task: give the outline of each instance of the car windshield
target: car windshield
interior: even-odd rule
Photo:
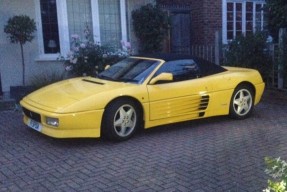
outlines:
[[[135,58],[127,58],[117,63],[112,65],[111,67],[104,71],[100,73],[97,77],[101,79],[103,79],[122,82],[127,82],[139,84],[143,83],[144,81],[155,68],[159,63],[159,61],[154,60],[150,60]]]

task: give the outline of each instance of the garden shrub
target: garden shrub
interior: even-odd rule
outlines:
[[[287,182],[287,162],[278,158],[275,159],[270,157],[266,157],[265,160],[265,161],[267,168],[265,171],[272,179],[269,179],[268,182],[268,187],[262,191],[266,192],[286,192],[287,190],[286,184]]]
[[[122,42],[123,49],[119,50],[115,50],[112,48],[107,46],[103,46],[98,43],[94,43],[92,39],[89,34],[89,30],[85,29],[85,34],[84,40],[81,40],[80,36],[76,34],[72,35],[71,51],[68,53],[67,58],[59,57],[65,60],[65,70],[70,72],[74,76],[95,76],[99,73],[104,70],[107,65],[111,65],[124,58],[128,56],[131,48],[129,42]]]
[[[262,75],[263,79],[267,79],[272,68],[272,60],[268,52],[268,48],[266,40],[267,40],[267,35],[262,32],[252,34],[248,34],[245,36],[239,36],[230,43],[227,50],[224,65],[231,66],[250,68],[257,69]]]
[[[167,13],[163,11],[157,6],[155,6],[151,4],[148,4],[138,9],[133,11],[132,13],[133,25],[136,37],[139,39],[140,45],[140,49],[139,51],[143,53],[148,53],[161,52],[162,50],[163,45],[163,41],[167,33],[169,25],[169,21]]]

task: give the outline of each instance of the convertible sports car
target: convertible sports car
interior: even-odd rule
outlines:
[[[83,137],[97,137],[104,136],[110,139],[120,141],[128,139],[140,128],[150,128],[155,126],[220,115],[229,115],[236,119],[243,119],[250,115],[254,106],[259,103],[264,90],[265,85],[258,71],[252,69],[229,67],[222,67],[203,60],[189,56],[166,55],[155,56],[129,57],[113,65],[95,77],[82,77],[65,80],[40,89],[26,96],[21,102],[24,114],[24,123],[35,130],[52,137],[60,138]]]

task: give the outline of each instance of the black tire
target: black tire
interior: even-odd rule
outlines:
[[[234,91],[232,96],[231,98],[229,112],[230,117],[234,118],[235,119],[242,119],[246,118],[250,116],[253,110],[254,104],[254,92],[252,88],[250,86],[246,85],[239,85]]]
[[[140,111],[137,107],[137,105],[133,101],[126,99],[121,99],[115,101],[108,105],[106,109],[104,114],[102,128],[102,132],[104,137],[110,140],[117,141],[123,141],[128,139],[133,136],[133,135],[140,126],[141,124],[141,116]]]

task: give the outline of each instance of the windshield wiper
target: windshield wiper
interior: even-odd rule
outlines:
[[[97,78],[101,79],[114,81],[119,82],[133,82],[138,83],[138,81],[134,79],[126,78],[115,79],[108,76],[102,75],[98,75]]]
[[[117,81],[117,80],[112,78],[108,76],[102,75],[98,75],[97,78],[106,80]]]
[[[120,81],[127,82],[134,82],[138,83],[138,80],[126,78],[121,78]]]

